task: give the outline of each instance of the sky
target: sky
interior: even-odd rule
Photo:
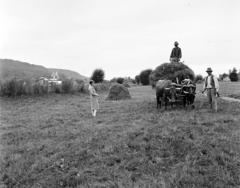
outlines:
[[[0,58],[7,58],[44,66],[48,68],[61,68],[76,71],[85,76],[90,77],[94,69],[100,68],[105,71],[106,79],[129,76],[134,77],[143,70],[149,68],[154,69],[162,63],[169,62],[169,58],[174,42],[178,41],[183,55],[182,60],[187,65],[197,74],[207,75],[205,71],[210,66],[213,70],[213,74],[218,75],[228,71],[234,67],[240,69],[239,47],[240,41],[240,0],[234,0],[20,0],[0,0]]]

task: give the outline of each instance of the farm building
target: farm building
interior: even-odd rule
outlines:
[[[225,77],[223,79],[224,82],[230,82],[231,81],[229,77],[229,76]]]
[[[40,86],[46,90],[48,91],[46,92],[53,92],[57,89],[56,88],[60,90],[62,89],[60,89],[62,85],[62,81],[61,81],[59,76],[57,72],[53,72],[50,77],[51,78],[41,77],[37,80],[37,81]]]

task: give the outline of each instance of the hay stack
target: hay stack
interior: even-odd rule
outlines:
[[[109,93],[107,99],[108,100],[118,100],[127,99],[131,98],[130,94],[127,88],[125,87],[121,84],[115,84],[110,88]]]

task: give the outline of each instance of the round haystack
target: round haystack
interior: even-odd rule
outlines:
[[[127,88],[121,84],[115,84],[110,88],[109,93],[107,99],[108,100],[115,100],[130,99],[131,97],[129,92]]]

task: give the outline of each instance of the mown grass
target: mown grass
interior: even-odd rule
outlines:
[[[92,118],[89,109],[89,100],[87,95],[51,95],[47,97],[39,97],[16,99],[1,98],[1,127],[2,137],[1,142],[3,146],[1,168],[1,178],[6,187],[44,187],[152,187],[181,188],[207,187],[211,188],[218,187],[240,187],[240,129],[239,125],[240,117],[240,104],[227,102],[219,99],[219,112],[214,113],[209,110],[205,98],[197,97],[195,110],[178,107],[165,111],[156,109],[155,96],[154,90],[149,87],[135,87],[130,89],[132,99],[123,101],[105,101],[106,93],[101,93],[100,104],[101,109],[96,118]]]

